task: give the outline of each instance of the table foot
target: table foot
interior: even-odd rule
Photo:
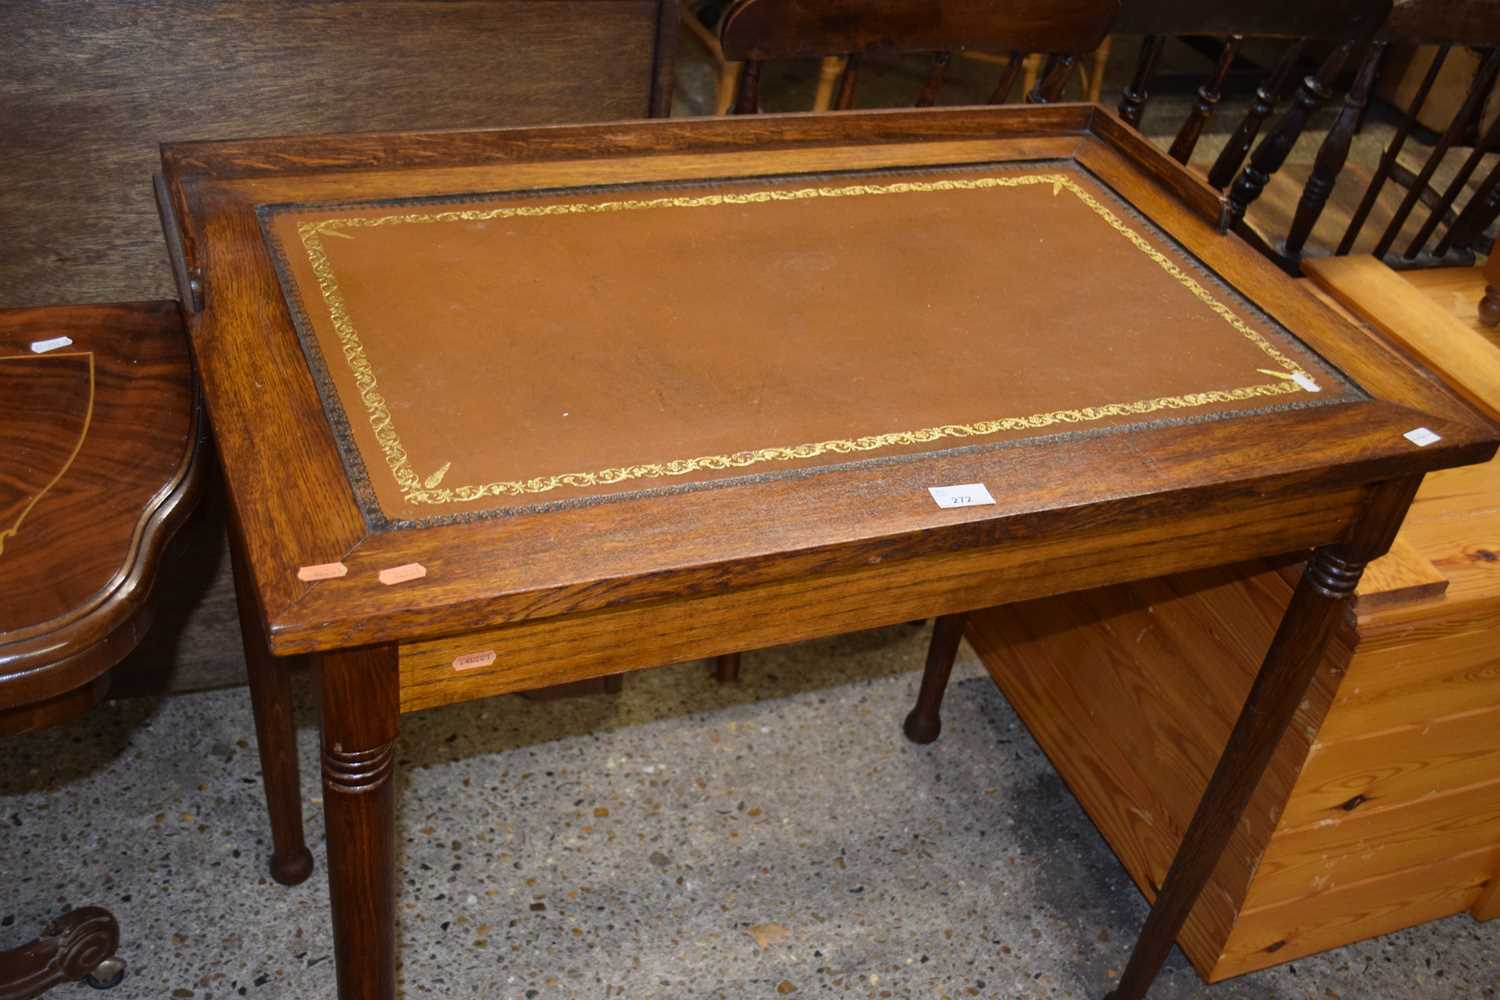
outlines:
[[[941,719],[938,715],[924,716],[913,710],[906,717],[903,723],[903,731],[908,740],[919,745],[925,745],[934,742],[941,733]]]
[[[903,727],[907,739],[918,744],[927,744],[936,740],[941,730],[940,708],[968,615],[961,613],[940,617],[936,619],[916,705],[906,718]]]
[[[38,939],[18,948],[0,953],[0,1000],[31,1000],[56,985],[67,982],[85,981],[103,988],[114,985],[124,976],[124,962],[114,957],[119,937],[118,925],[113,915],[101,908],[89,906],[74,910],[55,920],[45,928]]]
[[[284,886],[295,886],[307,880],[313,871],[314,863],[310,852],[305,846],[286,856],[273,854],[269,866],[271,875],[275,881]]]

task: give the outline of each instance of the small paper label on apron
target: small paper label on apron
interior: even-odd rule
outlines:
[[[1441,440],[1441,436],[1424,427],[1419,427],[1405,433],[1403,436],[1408,440],[1419,447],[1424,447]]]
[[[983,505],[994,505],[995,501],[984,485],[976,483],[950,486],[930,487],[929,492],[939,507],[946,508],[956,508]]]
[[[33,353],[42,354],[72,345],[73,341],[66,335],[53,338],[35,341],[30,344],[30,349]]]

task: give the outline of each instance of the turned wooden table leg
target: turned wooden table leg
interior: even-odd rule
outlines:
[[[117,984],[125,974],[125,963],[115,956],[119,938],[118,924],[112,914],[102,908],[90,906],[70,911],[47,926],[38,939],[12,950],[0,952],[0,1000],[29,1000],[62,983],[84,981],[99,989],[106,989]]]
[[[340,1000],[394,1000],[396,994],[395,895],[396,890],[394,785],[392,780],[399,718],[397,657],[394,645],[319,655],[317,662],[321,693],[323,787],[338,993]]]
[[[313,870],[313,861],[304,839],[296,738],[293,716],[288,659],[271,656],[259,617],[254,589],[250,582],[237,524],[230,513],[231,560],[265,797],[270,820],[273,847],[270,868],[273,879],[284,885],[296,885],[306,880]]]
[[[1303,700],[1323,656],[1327,641],[1348,607],[1366,563],[1387,551],[1421,480],[1419,476],[1371,487],[1363,512],[1343,543],[1317,549],[1307,564],[1238,719],[1139,936],[1121,981],[1106,1000],[1138,1000],[1145,996],[1177,938],[1198,897],[1214,871],[1278,745]]]
[[[933,632],[916,705],[905,719],[904,732],[913,743],[926,744],[935,741],[941,730],[940,708],[968,615],[961,613],[938,617],[934,623]]]

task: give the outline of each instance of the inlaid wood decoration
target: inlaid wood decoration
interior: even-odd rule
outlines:
[[[578,502],[946,450],[1002,446],[1020,439],[1218,418],[1365,398],[1285,330],[1204,269],[1177,244],[1072,162],[919,171],[868,171],[703,184],[629,186],[345,205],[269,206],[261,212],[287,297],[367,519],[374,525]],[[676,270],[671,295],[645,293],[663,260]],[[1085,279],[1059,294],[1061,260]],[[1173,329],[1173,350],[1162,351],[1162,329]]]
[[[93,354],[89,352],[7,354],[0,349],[0,398],[4,398],[8,418],[0,424],[0,453],[8,458],[0,467],[0,557],[19,544],[16,540],[28,516],[71,466],[83,444],[92,415],[94,390]]]

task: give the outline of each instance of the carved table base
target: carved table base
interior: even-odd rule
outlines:
[[[72,911],[52,922],[36,940],[13,950],[0,952],[0,1000],[30,1000],[58,984],[82,980],[99,989],[106,989],[117,984],[124,976],[126,963],[115,957],[119,935],[117,922],[111,913],[99,907],[84,907]]]

